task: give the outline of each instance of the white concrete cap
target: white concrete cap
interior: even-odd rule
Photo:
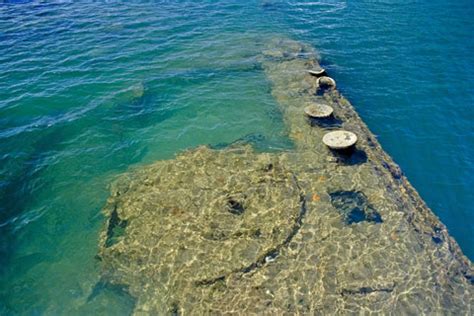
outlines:
[[[307,106],[304,109],[305,114],[313,118],[326,118],[330,116],[333,112],[333,108],[329,106],[328,105],[315,103]]]
[[[332,149],[338,150],[339,149],[346,149],[354,145],[357,141],[357,136],[353,133],[348,131],[342,130],[338,130],[340,131],[335,131],[325,134],[322,140],[325,145]]]

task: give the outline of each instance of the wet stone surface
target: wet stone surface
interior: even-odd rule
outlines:
[[[132,170],[116,181],[104,210],[106,218],[100,241],[99,255],[103,269],[101,283],[126,289],[136,300],[134,313],[138,315],[185,314],[376,314],[473,314],[473,267],[443,225],[426,206],[395,163],[383,150],[349,103],[334,89],[322,91],[316,84],[317,78],[306,71],[320,67],[313,47],[287,39],[272,39],[260,58],[261,66],[272,85],[272,94],[277,101],[294,147],[282,152],[256,153],[251,146],[239,141],[216,148],[202,147],[181,153],[175,158]],[[355,151],[347,156],[335,155],[320,141],[331,127],[309,124],[303,110],[308,102],[324,103],[332,107],[341,127],[356,134],[359,140]]]

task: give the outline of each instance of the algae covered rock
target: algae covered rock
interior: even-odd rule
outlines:
[[[386,154],[352,107],[335,89],[322,89],[307,69],[318,69],[317,55],[311,47],[288,39],[270,40],[266,51],[261,56],[262,68],[272,84],[272,94],[277,101],[288,129],[288,135],[295,145],[291,150],[275,153],[257,153],[240,142],[215,150],[203,147],[184,152],[173,159],[138,168],[121,177],[115,184],[104,211],[107,219],[101,235],[99,256],[103,267],[103,282],[124,286],[136,300],[134,314],[352,314],[356,313],[409,314],[472,314],[474,303],[474,269],[444,226],[428,208],[391,158]],[[339,156],[324,145],[322,136],[335,128],[353,132],[358,139],[354,153]],[[323,103],[334,109],[333,115],[323,124],[311,124],[303,110],[308,103]]]
[[[102,259],[107,263],[108,271],[112,281],[121,284],[128,284],[130,292],[145,302],[141,309],[146,310],[146,296],[153,296],[153,308],[170,306],[170,297],[182,303],[183,297],[200,287],[216,283],[235,273],[247,273],[273,259],[283,245],[289,241],[300,221],[304,207],[301,190],[294,175],[278,157],[267,154],[254,154],[247,148],[216,151],[203,147],[181,154],[175,160],[161,161],[119,181],[114,190],[114,197],[110,199],[107,209],[109,216],[108,227],[103,237]],[[142,288],[148,286],[149,291]]]

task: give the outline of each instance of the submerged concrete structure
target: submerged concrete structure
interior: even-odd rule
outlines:
[[[280,105],[290,138],[295,142],[295,150],[278,153],[256,153],[250,146],[238,145],[219,150],[202,147],[181,153],[175,159],[162,161],[131,171],[115,183],[104,211],[107,218],[101,237],[99,254],[103,265],[103,281],[124,286],[136,300],[134,314],[295,314],[397,313],[402,314],[472,314],[474,299],[474,273],[472,265],[448,233],[446,228],[425,204],[394,162],[384,151],[350,104],[334,87],[323,89],[308,69],[320,69],[314,48],[288,39],[277,39],[270,42],[261,59],[264,71],[272,84],[272,93]],[[352,155],[341,155],[328,149],[321,140],[329,130],[349,130],[359,137]],[[333,117],[322,124],[313,124],[304,113],[304,106],[312,102],[327,104],[334,109]]]

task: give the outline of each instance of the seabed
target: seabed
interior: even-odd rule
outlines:
[[[104,210],[107,219],[101,235],[99,255],[103,266],[102,281],[121,286],[136,300],[133,314],[350,314],[354,313],[435,314],[473,314],[474,274],[472,264],[464,255],[445,227],[425,204],[394,162],[384,151],[350,104],[334,87],[321,88],[308,70],[320,68],[315,50],[310,46],[287,39],[273,39],[262,54],[261,62],[268,79],[272,84],[272,94],[278,102],[295,149],[276,153],[257,153],[247,144],[234,144],[222,150],[214,150],[205,146],[183,152],[175,158],[132,170],[116,181]],[[355,150],[348,155],[330,151],[321,141],[326,132],[341,129],[353,132],[359,137]],[[315,122],[304,114],[304,108],[311,103],[327,104],[334,109],[333,118]]]

